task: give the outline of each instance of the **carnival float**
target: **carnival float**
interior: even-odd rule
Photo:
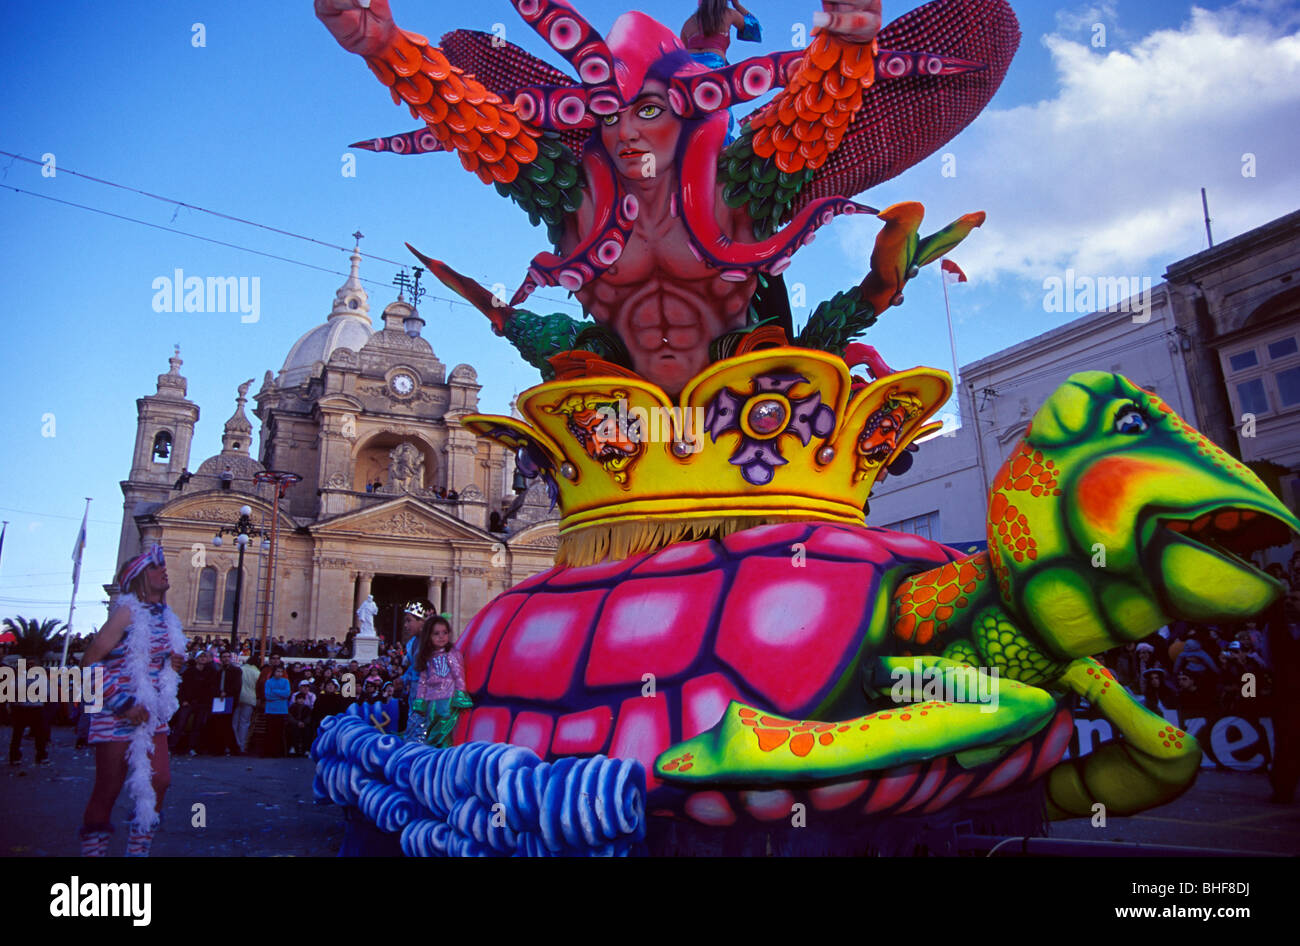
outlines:
[[[564,0],[513,0],[515,11],[569,67],[558,69],[495,35],[457,30],[436,44],[395,26],[386,0],[316,0],[318,17],[424,126],[356,146],[399,154],[454,153],[463,166],[546,228],[553,250],[537,254],[509,301],[414,247],[423,265],[482,312],[544,379],[516,399],[517,417],[472,415],[466,426],[514,450],[519,471],[543,482],[562,515],[556,565],[491,601],[459,637],[468,691],[452,747],[439,749],[373,728],[363,704],[325,721],[315,744],[316,791],[407,855],[898,853],[960,821],[989,832],[1033,834],[1048,820],[1139,812],[1167,803],[1192,785],[1202,756],[1194,738],[1143,708],[1093,656],[1175,620],[1242,620],[1268,607],[1283,589],[1246,559],[1252,550],[1284,540],[1300,523],[1249,470],[1183,422],[1160,398],[1111,373],[1073,375],[1043,404],[991,485],[986,550],[973,554],[864,523],[873,484],[904,469],[952,390],[948,373],[922,366],[896,371],[859,337],[902,298],[905,285],[984,222],[973,212],[923,237],[920,203],[874,209],[853,199],[933,153],[974,119],[999,87],[1020,39],[1016,18],[1005,0],[935,0],[880,28],[879,0],[825,3],[805,48],[713,68],[695,60],[669,28],[636,11],[619,16],[604,35]],[[780,273],[839,214],[875,214],[882,222],[865,280],[822,303],[796,333]],[[1120,735],[1089,755],[1066,759],[1075,700],[1093,704]],[[557,286],[575,294],[589,319],[523,309],[534,289]],[[730,110],[774,91],[728,141]]]

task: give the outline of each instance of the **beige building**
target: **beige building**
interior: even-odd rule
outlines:
[[[326,321],[312,328],[291,348],[278,375],[267,371],[252,412],[261,423],[256,459],[251,451],[254,427],[244,410],[251,381],[240,385],[234,412],[225,423],[221,452],[189,471],[189,452],[200,407],[189,401],[178,350],[155,393],[137,400],[137,437],[129,475],[122,483],[125,507],[117,564],[137,555],[144,542],[160,541],[168,556],[171,587],[167,598],[190,634],[230,635],[239,585],[238,636],[260,635],[264,625],[272,638],[341,640],[356,622],[356,608],[372,593],[380,609],[374,625],[381,636],[394,633],[405,601],[422,598],[450,616],[457,635],[480,608],[510,586],[553,565],[558,525],[540,482],[520,495],[514,488],[514,459],[505,448],[477,439],[459,419],[478,410],[479,383],[473,367],[461,364],[448,372],[420,331],[424,322],[402,297],[385,308],[378,328],[370,321],[368,297],[358,278],[359,251],[353,250],[351,275],[338,292]],[[274,487],[255,478],[266,469],[294,473],[302,480],[287,488],[279,505],[273,576],[269,551]],[[235,526],[245,505],[256,530],[245,551],[242,584],[237,579],[238,546],[229,532],[216,547],[217,530]]]

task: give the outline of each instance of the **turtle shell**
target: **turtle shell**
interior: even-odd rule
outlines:
[[[923,571],[959,557],[953,549],[912,535],[849,525],[789,523],[751,528],[721,539],[679,543],[654,552],[580,568],[557,567],[523,582],[489,603],[472,621],[460,639],[474,711],[461,721],[457,741],[506,741],[533,749],[543,758],[597,754],[638,759],[646,766],[651,805],[661,781],[652,774],[655,758],[669,746],[713,727],[733,698],[790,717],[844,718],[865,710],[855,672],[882,584],[890,574]]]

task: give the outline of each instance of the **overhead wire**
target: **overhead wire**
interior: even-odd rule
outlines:
[[[189,202],[167,197],[117,182],[83,173],[64,167],[58,167],[59,173],[69,175],[221,219],[250,226],[331,249],[351,253],[351,248],[230,214],[205,208]],[[344,276],[348,274],[285,257],[168,227],[23,189],[7,184],[3,185],[14,191],[150,227],[320,271]],[[0,149],[0,156],[43,167],[44,162]],[[363,253],[363,258],[390,264],[402,269],[410,265],[375,254]],[[472,307],[465,300],[429,295],[430,300]],[[550,304],[581,308],[580,304],[566,300],[544,299]],[[387,288],[392,285],[359,276],[360,281]]]
[[[80,521],[81,517],[58,514],[40,512],[0,506],[0,511],[35,516],[41,518],[47,518],[62,519],[74,521]],[[87,519],[88,523],[104,524],[109,525],[120,525],[120,522],[116,521],[92,519]]]

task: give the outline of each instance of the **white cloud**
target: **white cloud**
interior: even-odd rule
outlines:
[[[1115,0],[1102,0],[1102,2],[1090,4],[1078,8],[1056,11],[1056,22],[1058,31],[1064,33],[1082,31],[1091,31],[1094,24],[1101,23],[1111,29],[1118,19]]]
[[[1057,73],[1056,95],[1031,105],[986,113],[949,148],[959,157],[960,205],[934,185],[933,169],[914,169],[899,184],[922,183],[915,195],[926,203],[934,226],[977,207],[988,212],[988,223],[959,250],[962,267],[980,281],[1005,275],[1040,280],[1070,267],[1081,273],[1159,275],[1168,263],[1205,247],[1199,188],[1208,187],[1216,241],[1221,241],[1300,207],[1300,33],[1300,13],[1281,0],[1245,0],[1215,12],[1193,7],[1188,20],[1178,27],[1156,31],[1123,48],[1095,49],[1057,33],[1043,38]],[[879,223],[858,219],[842,243],[860,263]],[[1255,155],[1256,177],[1242,175],[1245,154]]]

